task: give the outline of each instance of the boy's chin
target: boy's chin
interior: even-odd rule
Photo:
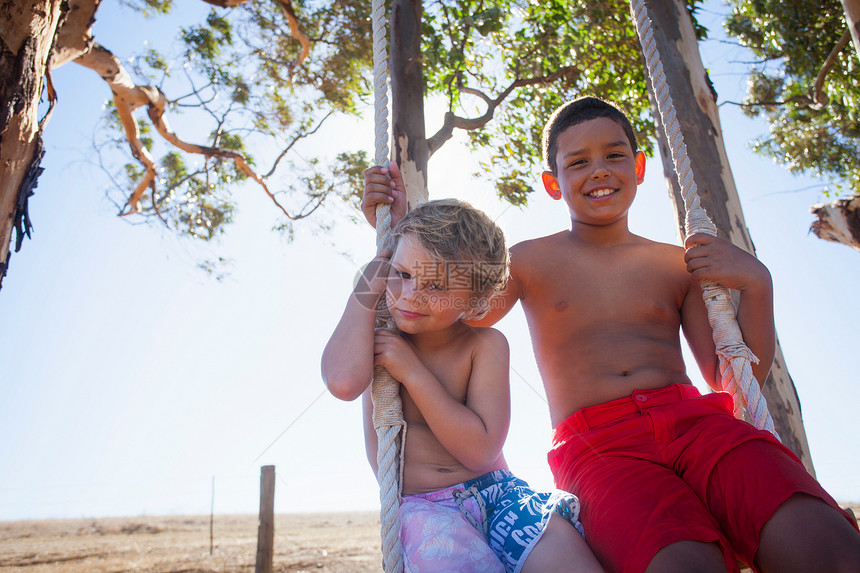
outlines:
[[[409,321],[400,319],[394,318],[394,323],[398,331],[408,334],[413,334],[421,330],[415,327],[417,326]]]

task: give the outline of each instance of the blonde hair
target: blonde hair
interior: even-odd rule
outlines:
[[[468,264],[473,293],[482,305],[504,286],[508,276],[509,259],[502,230],[484,213],[466,202],[455,199],[440,199],[420,204],[407,213],[391,232],[396,246],[403,237],[410,234],[415,236],[426,251],[449,269],[454,264]]]

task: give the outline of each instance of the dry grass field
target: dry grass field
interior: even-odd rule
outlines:
[[[257,537],[257,516],[253,515],[215,516],[213,552],[210,556],[209,516],[177,516],[0,522],[0,572],[43,573],[109,573],[132,572],[163,573],[236,573],[254,572]],[[339,573],[378,573],[382,572],[379,536],[379,515],[373,511],[360,513],[300,514],[276,515],[273,571],[280,573],[318,572]],[[860,506],[853,504],[851,509],[860,516]]]
[[[140,517],[0,522],[0,571],[30,573],[108,573],[131,572],[174,573],[222,573],[254,572],[258,524],[256,515],[216,516],[214,522],[214,549],[210,556],[209,516]],[[382,572],[378,512],[333,514],[293,514],[276,516],[273,570],[278,573],[319,572],[342,573]]]

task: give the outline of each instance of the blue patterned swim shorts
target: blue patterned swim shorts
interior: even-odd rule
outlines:
[[[542,534],[550,516],[555,512],[567,520],[582,534],[582,526],[578,520],[579,504],[576,497],[566,492],[543,493],[534,491],[524,480],[517,478],[508,470],[496,470],[472,480],[442,490],[403,497],[400,510],[401,526],[401,539],[404,549],[406,570],[411,573],[427,571],[470,571],[518,573]]]

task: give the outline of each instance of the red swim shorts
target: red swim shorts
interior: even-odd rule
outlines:
[[[731,396],[721,392],[701,396],[694,386],[677,384],[654,390],[636,391],[630,396],[579,410],[556,427],[548,458],[557,486],[578,495],[581,503],[581,519],[589,545],[609,572],[642,572],[661,548],[678,541],[688,540],[720,544],[729,571],[738,571],[737,560],[750,564],[759,546],[759,532],[781,504],[797,492],[815,496],[845,514],[806,470],[796,456],[769,434],[733,417]]]

